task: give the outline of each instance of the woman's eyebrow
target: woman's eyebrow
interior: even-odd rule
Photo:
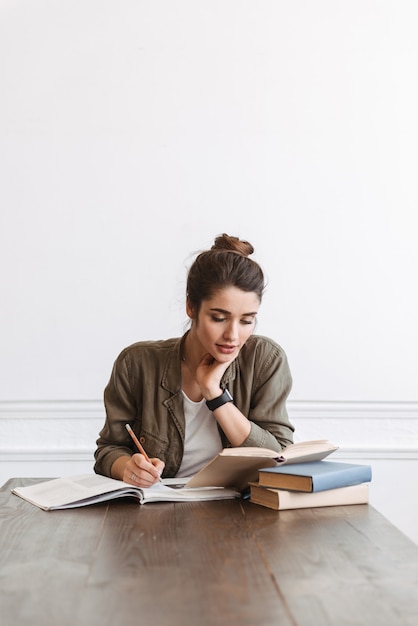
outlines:
[[[231,315],[231,312],[227,310],[225,310],[221,308],[214,307],[210,309],[208,309],[212,312],[216,312],[228,315]],[[252,316],[256,316],[258,312],[256,311],[254,312],[250,312],[241,314],[241,317]]]

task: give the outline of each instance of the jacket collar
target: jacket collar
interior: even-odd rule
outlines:
[[[163,372],[161,382],[161,386],[173,394],[178,393],[181,389],[181,361],[182,349],[186,335],[187,333],[180,338],[175,340],[168,354],[167,360]]]

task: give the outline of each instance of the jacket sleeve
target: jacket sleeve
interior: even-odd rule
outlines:
[[[269,448],[275,450],[280,451],[285,447],[293,443],[293,436],[294,428],[289,419],[286,406],[286,401],[292,387],[292,378],[286,354],[280,346],[270,340],[261,345],[257,351],[253,365],[254,377],[252,383],[250,406],[247,415],[251,423],[250,433],[243,445]]]
[[[106,412],[105,424],[99,435],[95,456],[94,472],[111,477],[111,467],[115,460],[122,456],[131,455],[135,452],[130,436],[126,429],[126,423],[132,424],[137,416],[137,400],[132,391],[133,386],[129,355],[123,351],[114,364],[110,379],[104,391],[104,401]]]

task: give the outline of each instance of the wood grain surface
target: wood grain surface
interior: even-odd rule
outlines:
[[[0,621],[2,626],[120,626],[140,625],[145,626],[216,626],[224,625],[267,626],[416,625],[418,621],[418,548],[372,507],[363,505],[277,512],[245,501],[233,500],[207,502],[138,504],[129,499],[70,510],[45,512],[10,493],[13,486],[33,483],[37,479],[11,479],[0,491]]]

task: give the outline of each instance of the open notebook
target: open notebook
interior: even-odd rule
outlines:
[[[240,497],[241,493],[237,489],[213,488],[184,488],[185,479],[167,479],[148,488],[138,488],[121,481],[95,474],[85,474],[48,480],[27,486],[15,487],[11,492],[43,510],[66,509],[86,506],[119,498],[130,497],[135,499],[141,504],[153,502],[174,502],[216,500],[229,498]]]

